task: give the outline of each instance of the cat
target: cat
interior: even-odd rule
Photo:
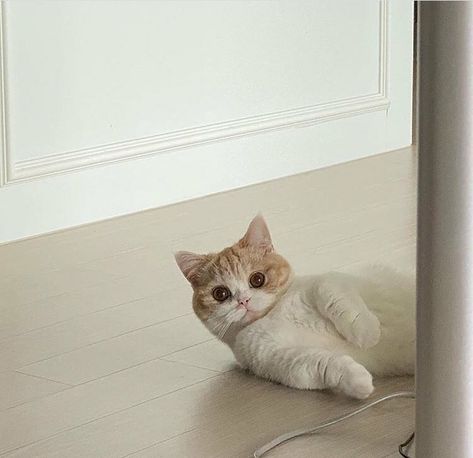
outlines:
[[[329,272],[325,274],[301,277],[295,276],[287,260],[275,252],[268,227],[262,215],[258,214],[251,222],[244,237],[233,245],[215,254],[198,254],[182,251],[175,253],[175,259],[180,269],[193,288],[193,308],[197,316],[211,332],[230,347],[239,364],[256,375],[297,389],[329,389],[363,400],[373,392],[373,376],[413,374],[415,362],[415,294],[414,281],[408,276],[386,267],[368,268],[356,273]]]

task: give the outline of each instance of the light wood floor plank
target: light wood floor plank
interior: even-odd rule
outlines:
[[[143,299],[130,302],[94,313],[88,314],[50,326],[45,327],[19,336],[4,340],[0,346],[0,370],[17,369],[29,364],[46,359],[119,336],[153,325],[192,313],[191,308],[186,302],[188,296],[175,291],[164,291],[160,294]],[[202,329],[199,322],[198,326],[192,335]]]
[[[69,385],[12,371],[8,372],[0,373],[0,411],[28,402],[41,397],[61,391],[69,387]]]
[[[78,385],[159,357],[210,340],[212,337],[196,317],[191,314],[188,315],[125,333],[115,338],[88,345],[73,351],[67,352],[20,368],[23,373],[39,376],[73,385]]]
[[[227,346],[216,340],[211,341],[202,343],[193,346],[170,354],[162,358],[169,361],[175,361],[194,366],[201,367],[205,369],[215,370],[221,372],[226,372],[234,369],[238,366],[232,352]]]
[[[314,425],[331,417],[358,407],[361,403],[327,393],[294,390],[258,379],[236,370],[200,383],[85,425],[70,430],[7,455],[11,457],[29,457],[33,456],[78,458],[83,457],[121,457],[132,453],[136,457],[184,457],[207,458],[216,457],[249,457],[253,450],[280,434],[289,430]],[[348,424],[343,432],[353,444],[357,437],[362,441],[357,444],[366,444],[367,437],[375,444],[381,434],[387,434],[392,443],[402,438],[412,420],[412,403],[400,399],[389,406],[381,406],[366,416]],[[396,390],[411,387],[413,382],[408,379],[393,379],[378,382],[377,395]],[[336,451],[343,447],[343,435],[340,431],[337,441],[331,442],[331,455],[324,455],[338,458]],[[309,438],[310,445],[302,441],[307,456],[314,456],[318,448],[315,438]],[[301,441],[288,444],[285,454],[279,456],[293,456]],[[389,452],[390,442],[379,441],[376,449]],[[327,445],[337,432],[332,432],[325,437]],[[378,456],[364,454],[364,458]],[[399,418],[404,418],[404,426]],[[395,430],[399,424],[400,430]]]
[[[54,435],[62,431],[73,428],[139,404],[200,381],[216,376],[216,372],[192,367],[173,362],[156,360],[76,387],[0,412],[0,454]],[[168,418],[169,410],[164,417]]]

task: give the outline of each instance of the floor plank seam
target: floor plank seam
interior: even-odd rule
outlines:
[[[31,366],[54,358],[72,353],[82,349],[86,348],[102,343],[110,341],[114,339],[140,331],[151,327],[156,326],[187,316],[192,315],[192,312],[190,312],[185,314],[166,320],[154,323],[122,333],[103,339],[98,340],[82,346],[74,348],[74,349],[52,355],[45,358],[34,361],[19,367],[18,370],[24,370]],[[29,375],[33,375],[28,373],[27,373]]]
[[[166,358],[174,354],[197,346],[207,342],[216,341],[216,340],[215,336],[204,341],[196,343],[193,344],[174,351],[166,354],[164,355],[160,355],[159,358]]]
[[[159,356],[132,365],[125,368],[120,369],[84,382],[79,383],[75,385],[71,385],[60,391],[61,392],[72,390],[81,386],[97,381],[116,374],[153,362],[158,360],[184,365],[186,364],[176,361],[163,360],[161,355]],[[59,392],[54,392],[38,398],[34,400],[35,401],[56,395]],[[223,372],[217,372],[213,371],[217,376],[225,373]],[[214,339],[210,339],[191,346],[199,345],[200,343],[204,343]],[[21,404],[21,405],[28,404],[34,401],[32,400]],[[13,409],[15,407],[9,407],[4,411]],[[181,350],[184,350],[191,347],[186,347]],[[24,375],[32,375],[28,373],[24,373]]]
[[[121,458],[127,458],[140,452],[142,452],[151,449],[157,445],[165,443],[189,433],[197,430],[199,428],[195,427],[177,434],[170,437],[154,443],[148,446],[134,451],[125,455],[118,457]]]
[[[44,442],[63,433],[71,431],[109,417],[137,407],[153,401],[189,388],[202,383],[205,383],[209,380],[222,376],[224,374],[216,374],[207,378],[180,388],[148,399],[126,407],[95,418],[72,427],[63,429],[53,434],[38,440],[30,442],[14,448],[0,452],[0,456],[4,456],[8,454],[30,446]]]
[[[15,369],[14,372],[21,374],[28,377],[36,378],[63,385],[66,387],[75,387],[72,384],[57,380],[34,374],[26,373],[18,369]]]
[[[11,307],[1,307],[2,310],[7,310],[12,308],[16,308],[25,306],[34,305],[35,303],[51,299],[55,299],[62,296],[66,296],[70,294],[75,294],[79,291],[83,289],[83,287],[78,288],[80,289],[75,289],[47,296],[21,302]],[[92,288],[97,287],[122,280],[129,277],[129,275],[123,275],[125,276],[118,277],[114,279],[108,279],[104,281],[87,286],[87,288]],[[64,269],[70,266],[68,266],[61,268]]]
[[[164,290],[161,292],[148,295],[135,299],[128,301],[123,302],[109,306],[86,313],[81,314],[68,318],[64,320],[60,320],[53,323],[26,331],[18,334],[14,334],[0,339],[0,343],[19,337],[25,336],[31,333],[44,329],[76,320],[87,316],[91,316],[95,314],[107,311],[112,310],[121,306],[130,305],[136,302],[152,298],[158,294],[163,293],[167,293],[172,291],[176,288]],[[189,314],[180,315],[177,317],[172,318],[158,322],[155,324],[162,322],[169,321],[173,319],[192,314],[192,312],[187,313]],[[21,305],[20,307],[32,305],[34,303]],[[64,293],[60,295],[66,295],[69,293]],[[58,295],[53,297],[59,297]]]
[[[63,295],[77,293],[85,288],[93,288],[110,282],[119,281],[130,276],[131,275],[121,275],[123,276],[118,276],[112,279],[110,278],[105,281],[101,281],[97,283],[93,283],[79,286],[76,290],[76,288],[61,292],[57,294],[42,296],[36,298],[32,301],[28,300],[24,302],[20,301],[20,303],[13,306],[13,308],[20,306],[29,305],[42,301],[59,297]],[[107,273],[105,272],[94,271],[98,276],[99,274],[104,275]],[[64,270],[66,268],[62,268],[58,271]]]
[[[158,358],[163,361],[170,362],[176,362],[183,365],[199,369],[207,370],[213,372],[220,374],[223,374],[232,371],[233,369],[224,370],[224,371],[220,370],[212,369],[214,368],[205,367],[202,365],[191,364],[187,362],[177,360],[169,359],[162,357]]]

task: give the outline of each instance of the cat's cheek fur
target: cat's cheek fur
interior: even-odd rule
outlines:
[[[261,290],[250,290],[251,299],[248,305],[248,310],[259,313],[265,311],[272,306],[276,302],[276,298],[274,294],[269,294]]]

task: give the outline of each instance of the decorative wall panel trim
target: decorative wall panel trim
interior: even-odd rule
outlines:
[[[4,77],[5,73],[4,60],[5,54],[4,49],[4,35],[3,6],[3,2],[0,2],[0,187],[7,183],[9,177],[7,172],[9,165],[8,151],[6,143],[7,136],[6,133],[6,112],[5,105],[6,101],[5,92],[5,79]]]
[[[180,149],[283,129],[295,127],[303,127],[315,124],[377,111],[387,111],[390,103],[387,92],[388,84],[388,58],[387,54],[388,44],[388,0],[380,0],[380,4],[378,89],[377,93],[319,104],[258,115],[165,133],[77,150],[57,153],[38,158],[19,161],[12,163],[8,148],[5,109],[8,94],[4,92],[5,58],[4,42],[2,38],[1,45],[1,66],[2,74],[1,78],[2,142],[2,162],[0,183],[10,183],[33,179],[43,176],[149,156]],[[4,15],[1,20],[4,33]]]

